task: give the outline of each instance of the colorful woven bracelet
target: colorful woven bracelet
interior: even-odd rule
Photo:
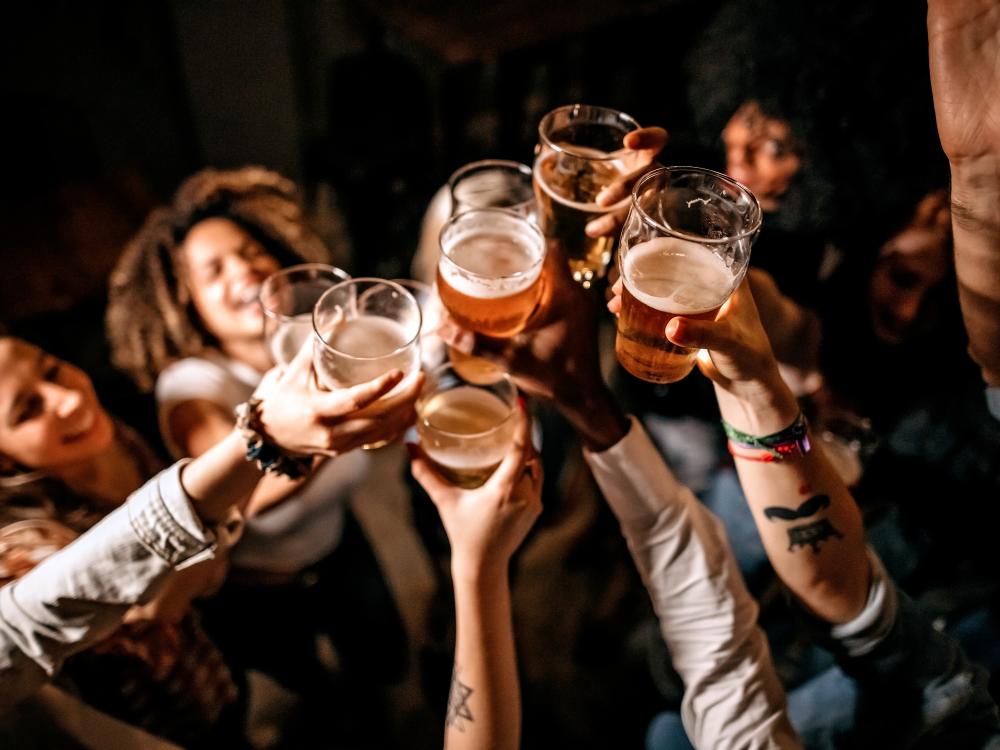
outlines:
[[[783,430],[764,436],[754,436],[738,430],[723,420],[722,424],[728,438],[729,451],[735,457],[764,462],[773,462],[782,461],[788,458],[805,456],[812,448],[808,436],[808,424],[801,411],[793,422]]]
[[[266,472],[283,475],[295,479],[305,476],[311,471],[313,461],[311,456],[297,456],[286,453],[278,446],[266,438],[259,416],[260,399],[252,398],[246,402],[238,405],[234,410],[237,422],[237,426],[246,442],[247,448],[245,455],[247,461],[255,462],[259,469]]]

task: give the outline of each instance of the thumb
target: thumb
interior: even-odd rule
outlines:
[[[324,394],[317,400],[318,414],[323,417],[339,417],[360,410],[371,404],[390,391],[403,379],[404,373],[398,369],[394,369],[372,380],[347,388]]]
[[[430,465],[425,453],[417,443],[407,443],[406,447],[411,457],[411,472],[414,478],[428,494],[437,507],[451,502],[455,487],[446,480]]]
[[[726,321],[700,320],[676,316],[667,323],[664,331],[667,338],[671,343],[688,348],[719,350],[725,350],[730,342],[728,335],[728,325]]]

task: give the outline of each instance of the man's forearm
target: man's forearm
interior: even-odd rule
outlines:
[[[969,353],[981,368],[984,380],[991,385],[1000,387],[1000,153],[952,162],[952,221],[954,236],[955,263],[960,303],[969,339]]]

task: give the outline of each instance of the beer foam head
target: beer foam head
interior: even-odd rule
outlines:
[[[477,298],[495,298],[508,296],[528,288],[537,280],[541,272],[544,255],[544,242],[539,232],[520,217],[508,216],[505,212],[473,211],[461,215],[442,232],[442,256],[438,266],[441,276],[446,283],[460,293]],[[484,217],[482,221],[475,220],[478,214],[498,214]]]
[[[695,242],[671,237],[659,237],[634,246],[625,253],[623,261],[623,282],[632,296],[652,308],[664,312],[683,315],[692,315],[708,312],[717,308],[729,297],[737,278],[721,257],[705,246]]]

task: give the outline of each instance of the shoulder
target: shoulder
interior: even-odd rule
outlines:
[[[163,370],[156,382],[155,394],[159,408],[170,408],[186,401],[201,400],[217,403],[228,409],[245,400],[257,385],[240,372],[237,364],[220,355],[210,353],[203,356],[186,358],[173,363]]]

